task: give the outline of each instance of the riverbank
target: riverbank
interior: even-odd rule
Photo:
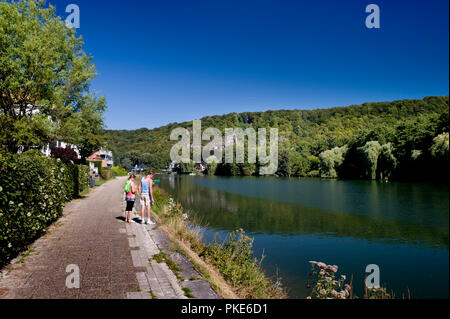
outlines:
[[[200,233],[180,204],[175,203],[173,199],[159,187],[154,187],[154,195],[156,204],[153,208],[155,218],[170,240],[176,245],[178,250],[189,259],[217,292],[224,298],[265,299],[280,299],[287,298],[287,294],[279,279],[268,279],[261,268],[262,259],[254,258],[252,249],[253,239],[245,235],[242,229],[230,234],[228,241],[221,243],[216,242],[209,245],[202,242]]]

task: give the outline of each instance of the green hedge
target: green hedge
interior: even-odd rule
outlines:
[[[103,167],[100,174],[102,178],[103,179],[105,180],[109,180],[113,178],[113,174],[114,174],[112,169],[111,168],[107,168]]]
[[[112,169],[116,176],[128,176],[128,171],[125,169],[121,167],[114,166]]]
[[[67,165],[67,167],[70,171],[73,177],[70,182],[70,186],[72,190],[72,194],[73,198],[79,197],[81,193],[89,188],[90,182],[90,171],[88,166],[84,165]]]
[[[20,252],[26,249],[28,245],[45,233],[46,228],[61,216],[64,204],[76,197],[89,186],[89,168],[85,166],[63,164],[60,160],[44,157],[37,150],[19,155],[0,153],[0,268],[5,265]]]

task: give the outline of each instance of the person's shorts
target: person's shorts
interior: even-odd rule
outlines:
[[[151,198],[149,194],[141,194],[140,199],[140,203],[141,207],[150,207],[151,205]]]
[[[133,211],[133,209],[135,201],[127,201],[126,204],[127,202],[126,207],[126,211],[129,212]]]

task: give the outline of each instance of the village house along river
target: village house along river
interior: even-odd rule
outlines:
[[[204,241],[212,242],[215,234],[221,239],[231,231],[242,228],[255,239],[254,246],[255,256],[267,255],[262,265],[269,276],[279,274],[291,298],[305,298],[308,292],[306,285],[310,268],[308,261],[312,260],[339,265],[339,274],[354,275],[353,284],[356,295],[362,296],[366,265],[377,264],[380,269],[381,284],[394,291],[397,298],[406,297],[409,288],[412,298],[449,298],[449,292],[449,184],[360,181],[340,181],[336,180],[238,177],[198,177],[169,175],[162,177],[160,185],[187,209],[204,230]]]

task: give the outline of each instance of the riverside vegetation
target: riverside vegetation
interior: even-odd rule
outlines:
[[[202,118],[202,127],[215,127],[222,131],[226,128],[268,128],[273,127],[279,129],[279,165],[277,175],[332,178],[412,180],[447,180],[448,173],[449,135],[449,96],[437,96],[416,100],[402,100],[390,102],[370,103],[345,107],[311,110],[287,110],[260,112],[233,113],[221,116],[211,116]],[[107,138],[114,153],[116,164],[128,168],[136,164],[145,164],[154,169],[159,169],[170,164],[170,150],[175,142],[169,140],[170,132],[178,126],[192,130],[192,122],[171,124],[151,130],[145,128],[132,131],[106,131]],[[256,175],[259,170],[257,164],[229,164],[209,165],[206,172],[210,175]],[[178,169],[182,173],[189,173],[195,171],[193,163],[181,164]]]
[[[175,203],[172,198],[158,187],[154,187],[154,194],[156,203],[154,207],[155,217],[172,240],[178,245],[181,252],[187,256],[221,296],[227,298],[268,299],[273,298],[278,299],[287,297],[286,291],[282,287],[279,279],[272,280],[266,277],[261,268],[262,259],[253,258],[252,246],[253,239],[245,235],[244,230],[239,230],[230,234],[228,240],[222,243],[215,242],[211,245],[203,244],[200,232],[194,225],[188,214],[184,212],[180,204]]]
[[[311,289],[311,294],[306,299],[357,299],[358,297],[353,295],[353,278],[348,285],[345,282],[347,278],[344,274],[337,278],[338,266],[336,265],[327,265],[322,262],[310,261],[312,268],[310,275],[312,279],[310,285],[308,285]],[[368,288],[365,285],[365,289],[363,299],[394,299],[394,293],[388,294],[386,287],[372,288]]]

